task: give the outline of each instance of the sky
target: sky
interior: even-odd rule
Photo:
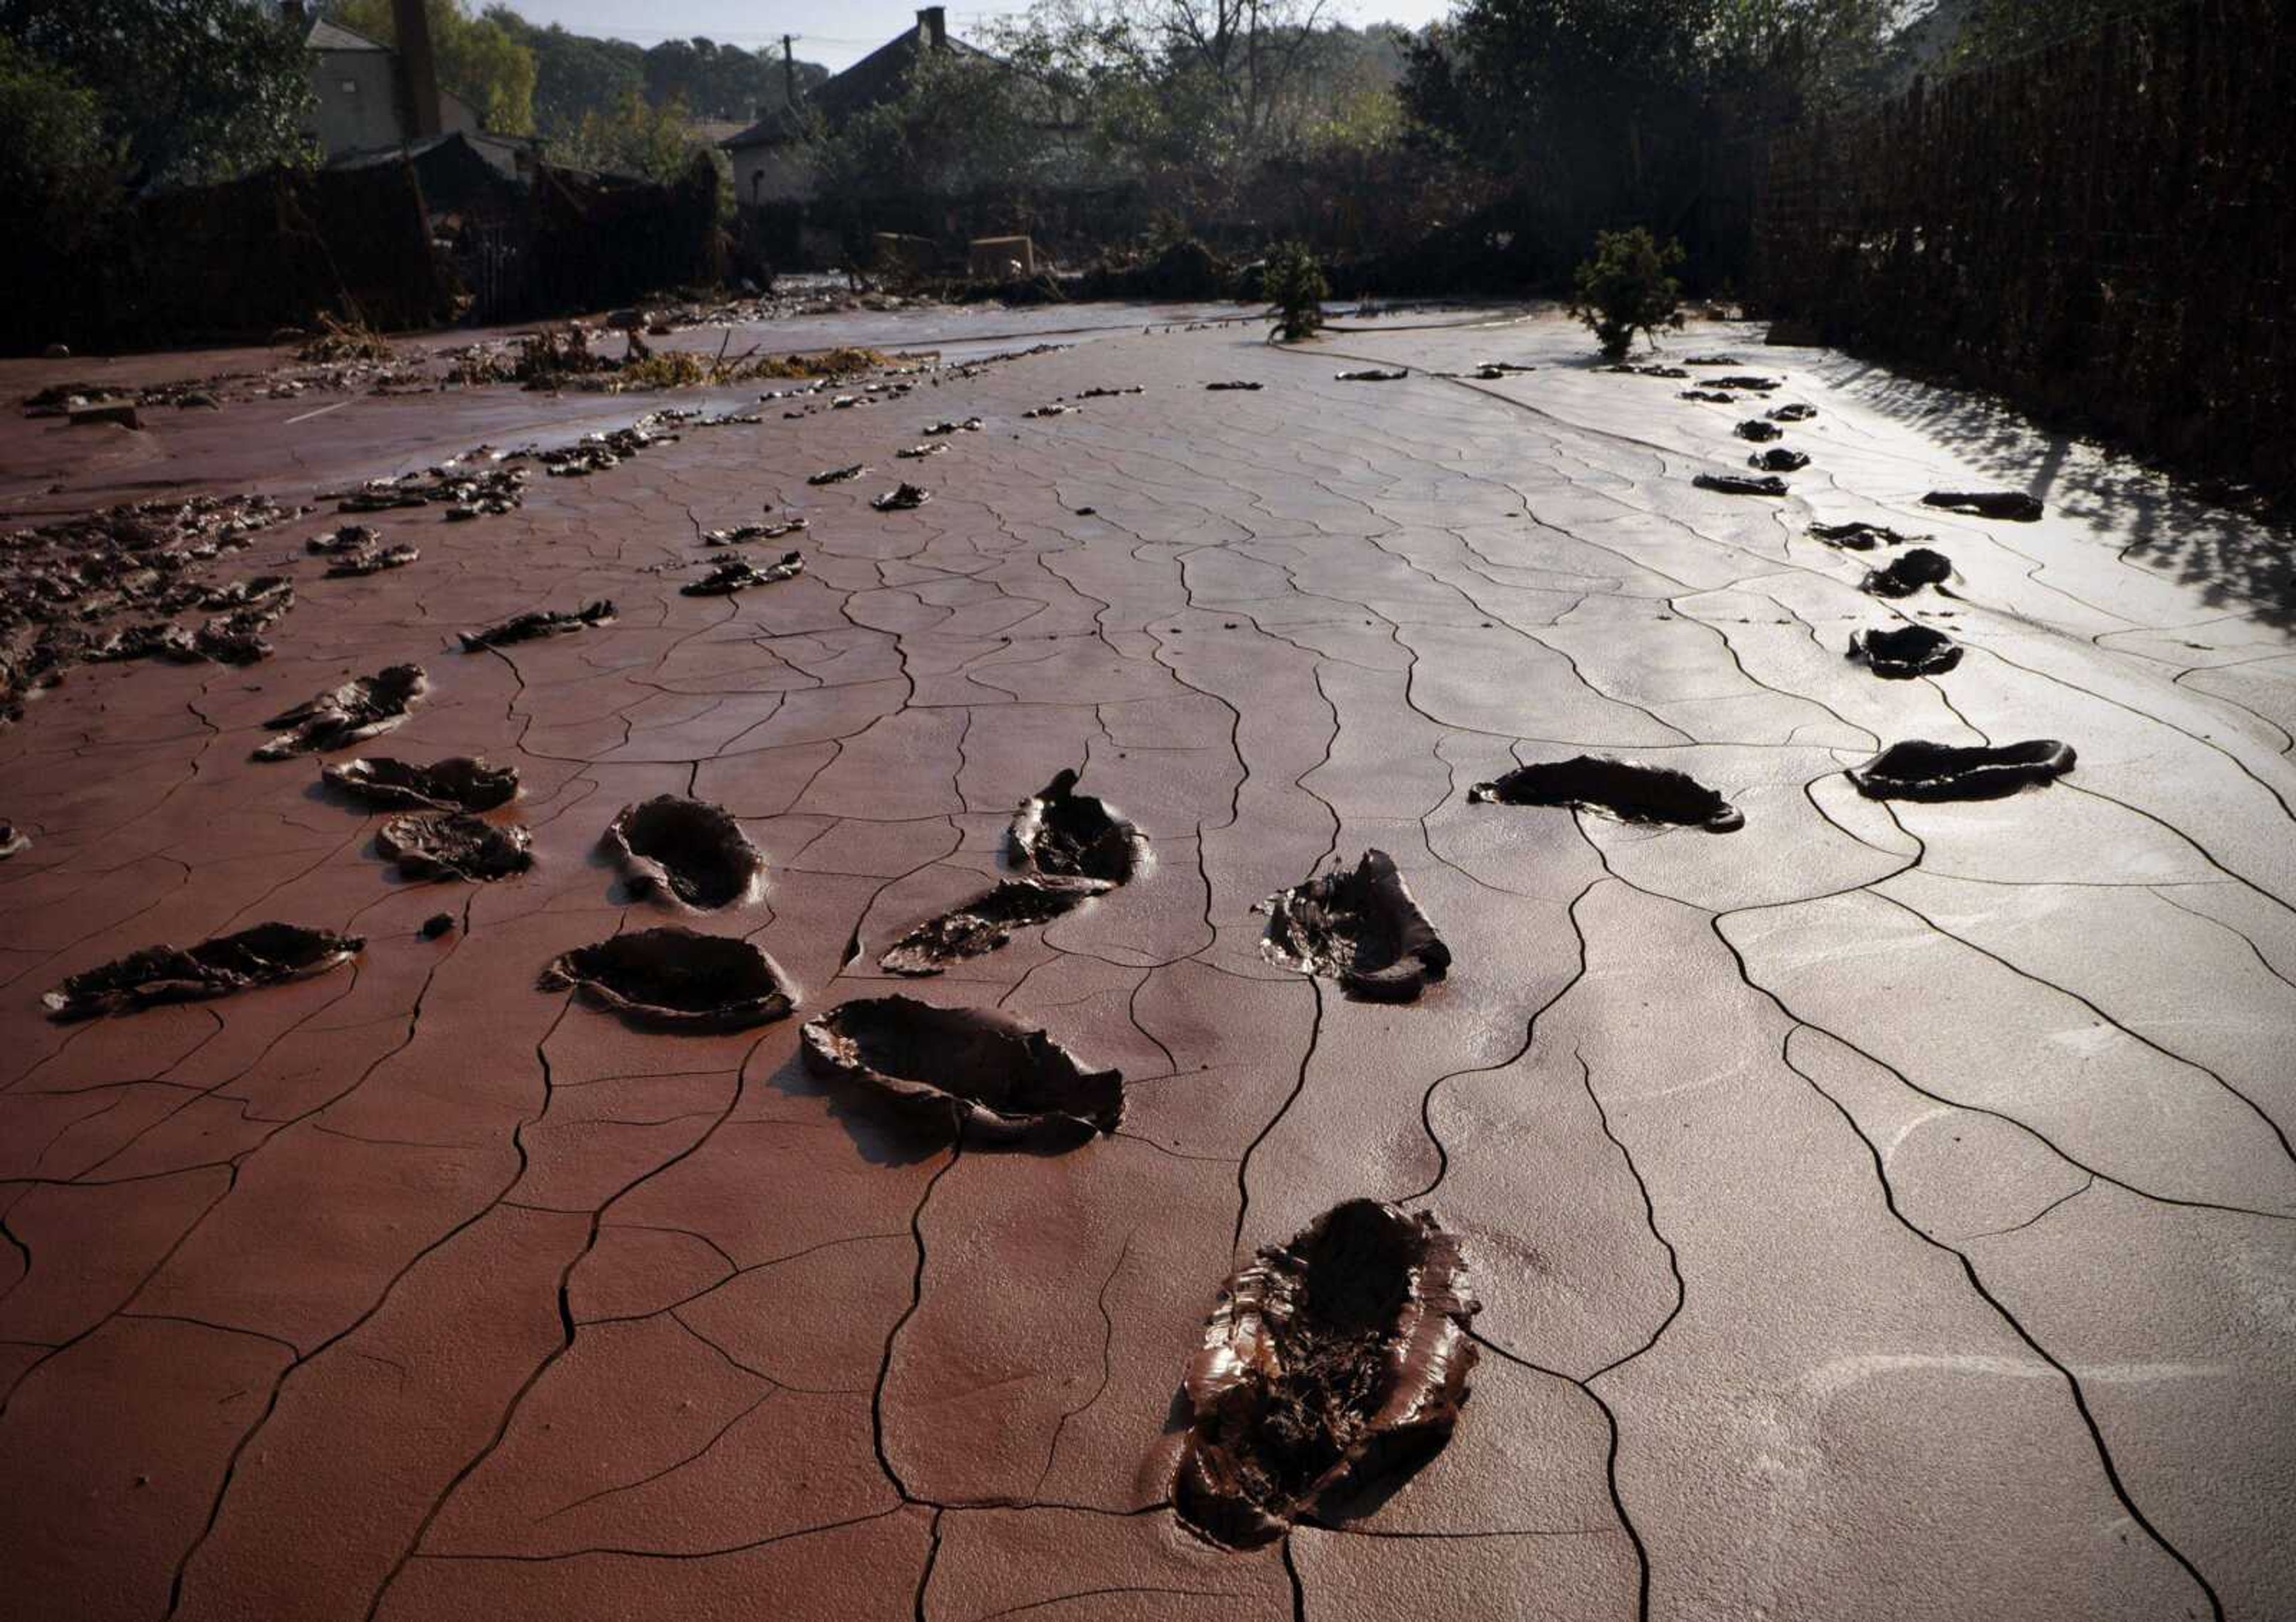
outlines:
[[[664,39],[700,36],[754,49],[775,45],[784,31],[798,36],[797,57],[820,62],[835,70],[857,60],[914,21],[915,5],[907,0],[505,0],[511,8],[537,24],[561,23],[571,31],[652,45]],[[1334,0],[1333,16],[1356,25],[1390,21],[1415,28],[1450,11],[1451,0]],[[963,37],[996,16],[1026,12],[1025,0],[1005,4],[961,2],[948,5],[950,30]]]

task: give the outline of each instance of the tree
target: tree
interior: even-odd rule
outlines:
[[[0,35],[0,191],[10,198],[21,247],[60,261],[81,246],[117,193],[118,155],[105,135],[98,97],[63,71],[25,52]]]
[[[562,141],[554,159],[570,167],[630,175],[665,183],[677,178],[690,162],[694,148],[688,133],[689,117],[683,103],[674,101],[661,109],[651,105],[637,88],[631,86],[608,111],[586,113],[575,131]]]
[[[0,38],[54,68],[95,97],[103,143],[123,153],[122,178],[128,186],[194,185],[230,179],[274,164],[308,165],[315,160],[306,130],[312,97],[301,38],[274,6],[242,0],[0,0]]]
[[[503,134],[525,135],[535,131],[534,104],[537,72],[535,54],[492,14],[473,15],[461,0],[424,0],[439,85],[472,108],[483,128]],[[385,45],[396,44],[396,21],[391,0],[332,0],[328,14],[343,27]]]
[[[1680,244],[1670,240],[1662,246],[1640,226],[1627,231],[1598,233],[1595,257],[1578,267],[1570,313],[1595,333],[1603,356],[1615,362],[1626,358],[1637,332],[1652,339],[1660,327],[1679,328],[1684,321],[1679,310],[1680,283],[1669,273],[1681,265],[1685,255]]]

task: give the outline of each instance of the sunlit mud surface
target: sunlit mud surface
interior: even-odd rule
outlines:
[[[1295,350],[1191,312],[1082,307],[782,321],[730,342],[942,350],[907,396],[844,410],[723,390],[676,396],[342,393],[144,411],[142,429],[0,416],[0,526],[22,530],[200,491],[302,508],[381,477],[374,515],[283,517],[199,566],[199,592],[283,575],[294,594],[259,663],[78,661],[12,678],[0,751],[0,1608],[64,1618],[790,1618],[1193,1622],[2288,1616],[2296,1467],[2296,673],[2284,541],[1969,399],[1713,323],[1610,373],[1558,316],[1450,310],[1355,322]],[[931,1129],[803,1056],[808,1021],[894,993],[1011,1021],[1123,1087],[1051,1141],[976,1134],[990,1082],[943,1039],[885,1047],[876,1074],[936,1089]],[[1443,1284],[1301,1236],[1355,1200],[1436,1217],[1480,1306],[1412,1321],[1447,1347],[1442,1447],[1319,1489],[1392,1386],[1362,1338]],[[1383,852],[1447,958],[1415,1002],[1381,1001],[1263,955],[1263,902]],[[1184,1389],[1228,1281],[1295,1239],[1338,1279],[1387,1280],[1308,1335],[1238,1333],[1270,1398],[1215,1424],[1211,1497],[1175,1490],[1210,1391]],[[343,943],[179,1002],[78,981],[111,1011],[52,1019],[42,995],[161,942],[193,949],[282,921]],[[532,868],[486,884],[411,882],[375,856],[388,818],[480,808],[531,833]],[[619,811],[668,797],[722,808],[768,879],[706,837],[664,847],[715,910],[635,894],[603,834]],[[1585,757],[1679,773],[1695,822],[1628,819],[1582,785],[1540,806],[1470,803],[1473,786]],[[1872,762],[1901,782],[1968,788],[1979,751],[2062,744],[2078,767],[1996,798],[1873,797]],[[1880,680],[1847,647],[1913,627],[1961,649],[1951,670]],[[914,935],[1019,880],[1077,878],[1091,895]],[[459,633],[607,600],[614,621],[463,654]],[[357,520],[407,564],[339,580],[305,543]],[[453,465],[533,473],[491,507],[427,473],[485,444],[537,454]],[[1757,416],[1811,460],[1759,498],[1739,489]],[[367,803],[320,770],[381,752],[416,803]],[[1897,599],[1859,587],[1919,542],[1950,571]],[[795,548],[802,572],[719,596],[683,587]],[[125,358],[105,375],[143,383],[234,364],[193,356]],[[873,512],[924,442],[931,502]],[[562,457],[668,405],[711,414]],[[2030,493],[1986,515],[1923,504],[1930,492]],[[705,538],[804,519],[772,547]],[[959,375],[959,358],[1070,342]],[[11,399],[57,374],[8,362]]]

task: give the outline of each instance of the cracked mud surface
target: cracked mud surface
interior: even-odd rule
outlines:
[[[2282,1617],[2296,1578],[2284,1510],[2296,1474],[2296,769],[2285,545],[2078,449],[1846,358],[1709,325],[1672,347],[1777,367],[1813,464],[1779,500],[1702,492],[1693,474],[1742,462],[1749,407],[1684,402],[1665,379],[1596,372],[1563,320],[1451,311],[1272,349],[1258,325],[1142,333],[1142,312],[1069,307],[1027,320],[1122,329],[861,409],[689,431],[470,523],[417,510],[373,521],[422,542],[417,567],[337,581],[302,547],[334,514],[266,527],[226,572],[294,580],[262,664],[78,663],[0,732],[0,817],[29,840],[0,877],[0,1608],[42,1618],[761,1616],[906,1622],[1536,1618]],[[1443,1451],[1376,1501],[1309,1516],[1257,1550],[1207,1545],[1169,1508],[1190,1411],[1174,1403],[1223,1279],[1352,1198],[1438,1213],[1474,1279],[1472,1394]],[[242,404],[99,430],[0,418],[0,490],[16,529],[152,497],[160,479],[299,504],[488,442],[552,446],[627,423],[650,401],[470,393]],[[1009,1015],[1126,1082],[1122,1124],[1054,1155],[919,1140],[806,1071],[803,1018],[894,991]],[[723,805],[773,868],[768,897],[688,922],[783,966],[801,1013],[734,1030],[644,1028],[535,983],[554,958],[648,928],[597,842],[619,808],[669,794]],[[246,761],[291,703],[408,662],[432,672],[388,753],[516,769],[536,868],[491,885],[404,885],[370,853],[382,819],[296,767]],[[884,973],[878,952],[1007,877],[1013,807],[1070,770],[1153,847],[1123,885],[922,982]],[[1445,983],[1412,1007],[1363,1002],[1261,958],[1262,899],[1371,847],[1387,852],[1456,956]],[[55,1024],[42,992],[155,942],[199,943],[275,918],[365,938],[332,972],[227,997]],[[1467,803],[1472,785],[1584,753],[1679,770],[1745,813],[1736,835]],[[1979,748],[2044,737],[2077,748],[2079,769],[2045,789],[1973,803],[1868,800],[1844,773],[1900,739]],[[1879,602],[1813,523],[1926,531],[1959,572],[1953,596]],[[803,574],[765,591],[689,598],[708,532],[758,519],[805,515]],[[978,415],[933,467],[931,505],[879,516],[873,482],[805,483]],[[1964,649],[1950,676],[1881,682],[1841,655],[1850,632],[1920,622]],[[603,597],[616,624],[463,656],[458,630]],[[1928,491],[2007,489],[2046,500],[2030,525],[1923,507]],[[917,345],[1042,327],[948,311],[895,329]],[[1030,422],[1027,408],[1118,380],[1146,390]],[[1377,388],[1332,379],[1358,366],[1412,371]],[[1467,376],[1495,352],[1538,371]]]

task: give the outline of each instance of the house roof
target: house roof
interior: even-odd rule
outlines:
[[[322,18],[313,23],[304,41],[307,50],[335,52],[368,52],[389,53],[390,47]]]
[[[912,28],[900,33],[860,61],[814,88],[800,103],[805,111],[817,111],[832,128],[900,95],[915,66],[928,49],[920,28]],[[788,106],[774,108],[766,117],[718,144],[723,149],[786,143],[803,137],[804,120]],[[953,37],[944,39],[942,48],[959,56],[991,60],[988,54]]]

